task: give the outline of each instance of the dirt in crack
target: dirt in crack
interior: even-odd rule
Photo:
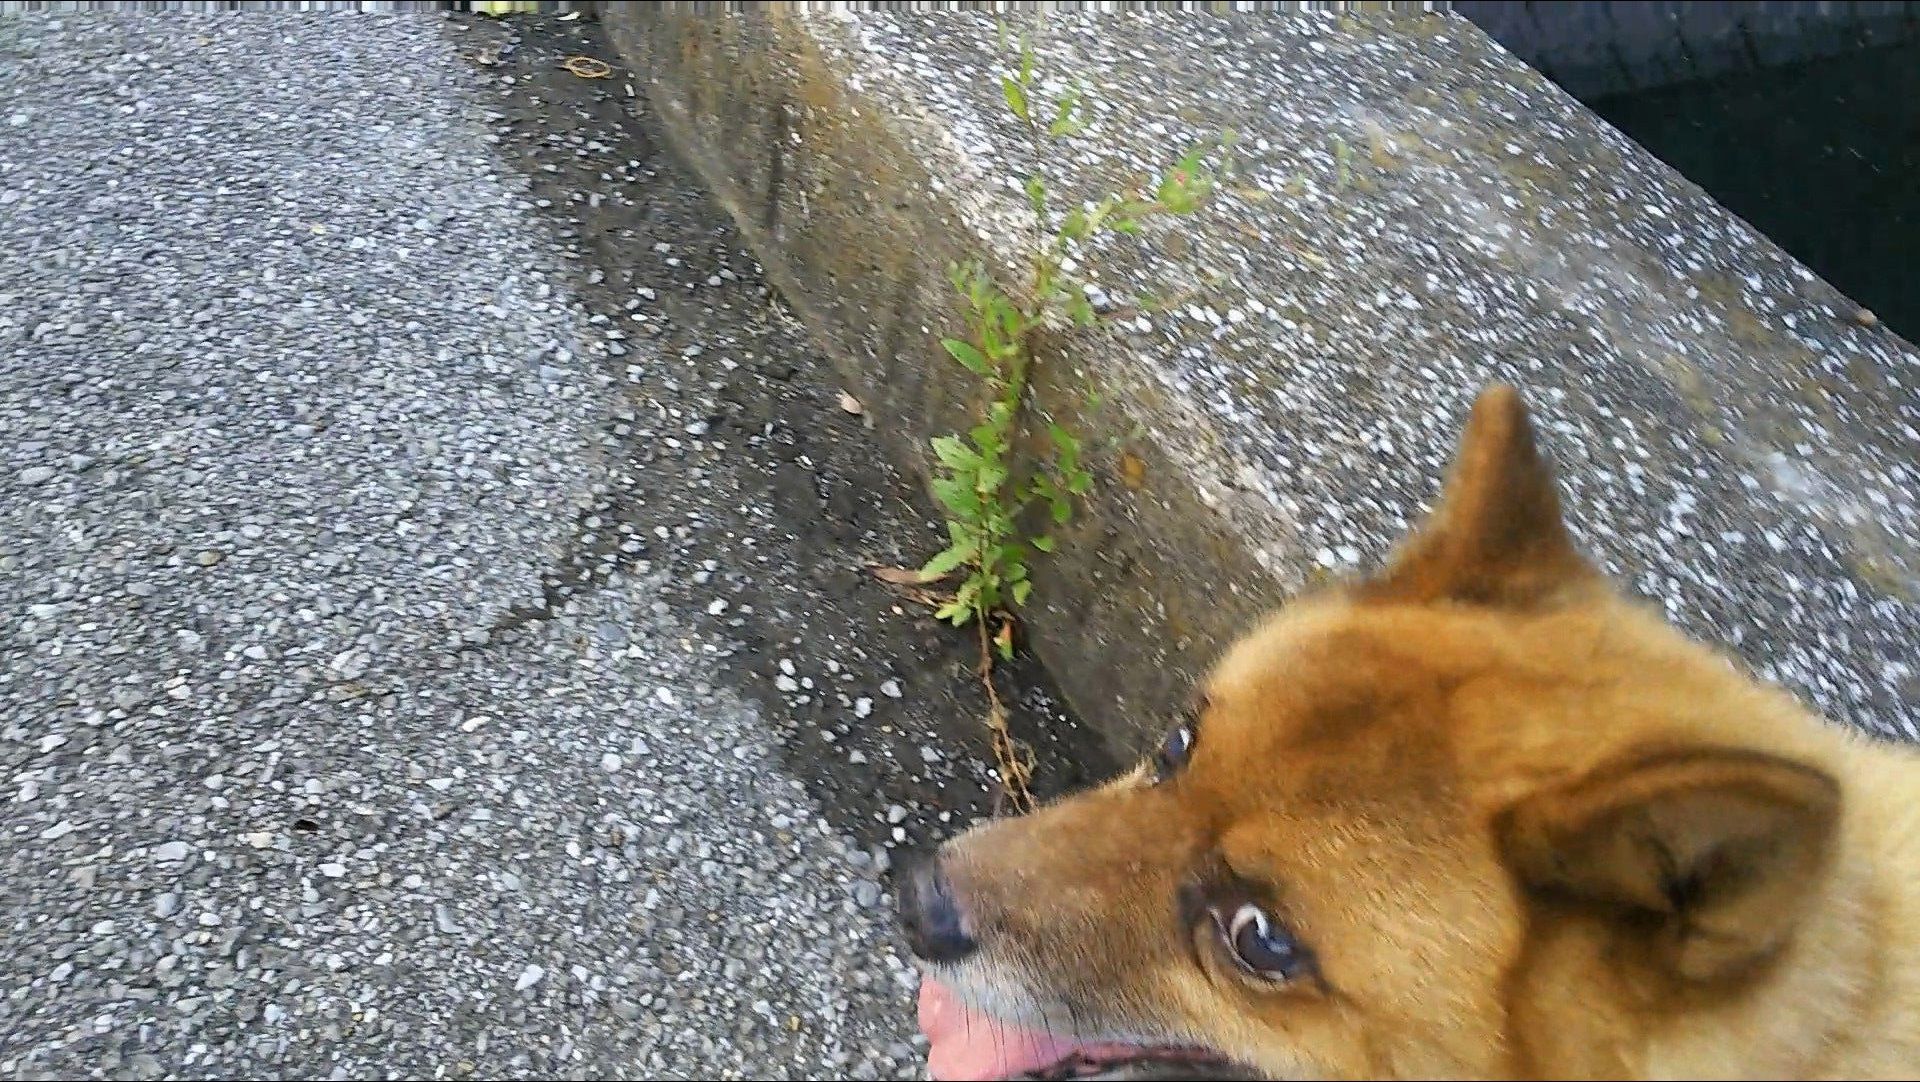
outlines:
[[[493,119],[503,155],[520,167],[573,264],[574,287],[614,343],[610,360],[624,393],[608,433],[619,446],[612,493],[589,516],[626,527],[617,544],[586,547],[586,578],[557,578],[571,592],[609,569],[666,574],[660,604],[689,619],[702,635],[695,648],[779,730],[785,762],[841,827],[875,846],[938,839],[990,810],[993,792],[975,643],[871,577],[868,567],[916,565],[942,533],[925,495],[886,465],[866,414],[847,411],[835,372],[779,303],[723,212],[663,149],[633,79],[592,22],[517,17],[505,22],[457,19],[451,32],[465,55],[486,55],[511,39],[510,61],[480,68],[497,95]],[[1099,738],[1065,714],[1040,666],[1023,657],[1002,668],[1000,685],[1015,732],[1037,751],[1036,794],[1043,798],[1104,776],[1113,765]],[[602,58],[614,67],[610,79],[577,79],[558,63],[573,54]],[[546,612],[567,597],[549,591]]]
[[[488,626],[483,637],[463,642],[458,649],[465,651],[487,648],[508,639],[514,631],[554,618],[577,595],[592,588],[596,567],[604,573],[607,564],[613,562],[611,555],[623,543],[616,533],[603,529],[610,506],[584,508],[575,518],[569,542],[552,568],[542,575],[540,602],[511,606]]]

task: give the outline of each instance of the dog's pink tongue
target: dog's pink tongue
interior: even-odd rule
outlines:
[[[928,1069],[935,1082],[1006,1079],[1020,1073],[1038,1070],[1060,1061],[1074,1050],[1071,1042],[1020,1029],[969,1008],[943,984],[924,976],[919,990],[918,1023],[930,1042]]]
[[[948,988],[934,979],[923,977],[919,992],[918,1011],[919,1026],[930,1041],[928,1069],[935,1082],[984,1082],[1042,1070],[1076,1054],[1095,1057],[1127,1051],[1124,1045],[1085,1045],[1017,1027],[969,1008]]]

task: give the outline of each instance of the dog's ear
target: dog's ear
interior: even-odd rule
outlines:
[[[1821,771],[1783,759],[1751,752],[1711,749],[1663,753],[1626,762],[1564,786],[1531,794],[1498,821],[1498,838],[1507,862],[1525,888],[1539,897],[1598,911],[1638,945],[1655,965],[1683,981],[1704,981],[1733,974],[1769,955],[1791,935],[1819,887],[1840,811],[1840,791],[1834,780]]]
[[[1444,601],[1522,608],[1544,603],[1570,586],[1597,581],[1597,573],[1577,552],[1562,520],[1557,488],[1552,471],[1537,449],[1525,405],[1518,391],[1507,385],[1494,385],[1482,392],[1475,403],[1438,506],[1426,523],[1403,544],[1385,570],[1356,588],[1357,599],[1421,604]]]

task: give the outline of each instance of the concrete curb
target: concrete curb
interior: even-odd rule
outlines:
[[[1140,183],[1192,139],[1232,126],[1251,160],[1206,218],[1099,254],[1100,283],[1117,295],[1178,286],[1224,270],[1230,287],[1169,315],[1131,321],[1056,344],[1043,360],[1034,405],[1085,434],[1100,483],[1057,555],[1045,560],[1027,617],[1036,649],[1082,717],[1124,748],[1161,726],[1220,647],[1294,591],[1378,558],[1430,497],[1466,401],[1489,378],[1517,381],[1535,402],[1589,546],[1624,580],[1693,632],[1725,642],[1835,716],[1876,730],[1913,735],[1920,519],[1912,500],[1920,354],[1460,19],[1053,17],[1037,39],[1041,72],[1089,84],[1096,123],[1053,185],[1084,196]],[[602,16],[678,147],[738,223],[766,268],[879,422],[887,451],[926,474],[928,437],[962,428],[974,381],[936,346],[961,323],[943,268],[980,255],[1014,282],[1034,225],[1012,182],[1032,165],[1025,136],[1000,114],[994,24],[968,14],[819,15],[780,6],[720,17],[679,5],[613,5]]]

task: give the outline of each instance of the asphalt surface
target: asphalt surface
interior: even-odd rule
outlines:
[[[647,288],[610,303],[532,171],[514,165],[501,106],[515,79],[474,60],[494,31],[416,18],[14,18],[0,22],[0,446],[0,1077],[919,1077],[907,968],[894,944],[884,877],[891,850],[977,806],[985,770],[927,715],[952,713],[926,689],[964,681],[955,650],[878,591],[847,610],[848,664],[810,655],[805,615],[851,603],[810,600],[795,519],[871,520],[846,542],[878,560],[911,558],[916,515],[833,506],[853,484],[820,470],[793,487],[822,510],[767,512],[698,461],[756,461],[791,416],[719,440],[713,418],[676,405],[742,365],[646,330]],[[715,307],[701,342],[748,317],[779,324],[749,264],[723,276],[630,234],[651,272],[752,302]],[[823,410],[837,399],[814,359],[742,352],[745,363],[780,368]],[[659,177],[631,162],[594,170],[609,183]]]

